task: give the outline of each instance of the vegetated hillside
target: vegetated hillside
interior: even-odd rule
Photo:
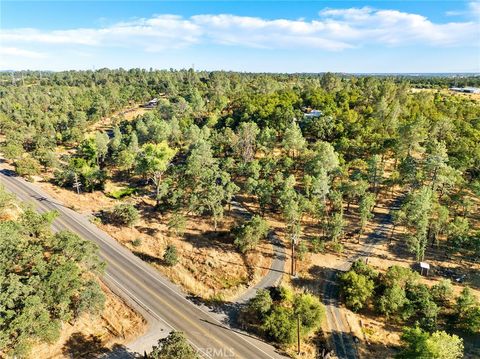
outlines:
[[[57,213],[53,212],[39,214],[29,207],[18,202],[15,197],[0,187],[0,318],[0,355],[8,357],[28,357],[34,346],[36,355],[51,357],[57,357],[63,353],[66,357],[74,353],[81,354],[108,351],[107,347],[115,343],[121,343],[125,338],[142,331],[142,319],[99,283],[97,276],[102,273],[104,265],[98,258],[97,247],[91,242],[82,239],[70,232],[65,231],[52,233],[50,226]],[[112,315],[113,308],[120,312]],[[88,347],[95,343],[95,350]]]
[[[0,129],[5,138],[1,151],[15,166],[18,173],[27,177],[48,173],[54,183],[80,197],[85,192],[102,191],[115,199],[111,208],[95,208],[103,222],[121,228],[134,228],[138,237],[121,240],[141,257],[154,263],[163,271],[174,266],[196,283],[209,282],[208,286],[197,291],[193,283],[188,290],[212,299],[220,299],[225,290],[245,282],[256,262],[247,256],[263,245],[255,226],[233,217],[230,206],[234,197],[278,231],[286,245],[295,242],[299,260],[308,256],[308,252],[342,253],[369,232],[374,208],[393,196],[398,200],[398,208],[391,212],[395,223],[395,251],[392,260],[434,261],[452,264],[459,268],[474,268],[480,252],[478,207],[480,191],[480,106],[474,99],[444,92],[446,86],[478,83],[478,78],[399,78],[362,76],[246,74],[220,72],[117,70],[51,73],[40,78],[34,73],[24,74],[24,83],[9,84],[2,81]],[[89,129],[107,116],[154,98],[158,98],[158,105],[133,119],[115,118],[111,129],[92,133]],[[234,266],[247,268],[221,278],[210,272]],[[421,87],[425,84],[442,91],[411,91],[412,86]],[[234,259],[219,265],[222,252]],[[464,283],[478,288],[473,274]],[[193,254],[194,250],[204,254],[201,261]],[[159,231],[163,236],[161,241],[153,240]]]

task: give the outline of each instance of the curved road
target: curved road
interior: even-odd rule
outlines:
[[[257,290],[275,286],[279,284],[283,276],[286,262],[286,257],[285,248],[280,239],[273,229],[268,233],[268,238],[272,245],[273,251],[273,259],[268,272],[258,283],[245,291],[236,298],[235,303],[240,304],[244,303],[255,296]],[[242,217],[248,220],[252,217],[252,213],[250,212],[237,201],[233,200],[231,203],[232,210],[237,216]]]
[[[380,241],[387,238],[392,220],[390,214],[375,214],[374,219],[378,224],[375,230],[368,235],[360,251],[346,260],[335,266],[331,272],[327,274],[323,287],[323,297],[326,308],[326,312],[327,324],[331,333],[331,341],[335,352],[339,359],[352,359],[359,358],[356,341],[351,332],[351,328],[340,300],[340,289],[336,278],[338,274],[349,270],[353,262],[359,259],[368,257]],[[402,200],[403,194],[393,199],[390,208],[397,208]]]
[[[16,194],[21,200],[33,203],[40,212],[54,210],[60,213],[53,225],[54,230],[69,230],[77,233],[82,237],[93,241],[99,245],[101,258],[108,264],[104,278],[105,283],[127,302],[145,316],[151,328],[157,329],[157,336],[155,330],[150,330],[151,343],[166,335],[172,329],[184,331],[192,345],[204,358],[243,358],[247,359],[266,358],[283,358],[274,347],[253,337],[229,328],[213,314],[189,301],[181,290],[105,233],[89,222],[87,218],[65,207],[60,203],[51,198],[34,185],[16,176],[11,170],[0,170],[0,180],[7,190]]]

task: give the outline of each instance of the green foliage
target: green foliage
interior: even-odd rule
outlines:
[[[137,238],[131,241],[131,242],[134,247],[138,247],[142,245],[142,240],[139,238]]]
[[[353,310],[357,311],[361,309],[366,305],[368,301],[372,296],[375,285],[373,280],[362,274],[358,274],[354,271],[349,271],[339,276],[342,283],[342,291],[346,301],[346,305]]]
[[[459,359],[463,357],[463,340],[455,335],[450,335],[443,331],[437,331],[431,334],[423,331],[419,328],[404,328],[402,336],[403,349],[402,350],[397,357],[403,359],[426,358],[445,359]]]
[[[133,205],[125,203],[126,204],[121,204],[117,205],[109,212],[108,217],[109,221],[114,224],[119,225],[125,225],[130,227],[134,225],[138,221],[139,217],[139,213],[137,209]]]
[[[416,259],[419,261],[424,259],[425,252],[428,241],[427,235],[431,212],[432,206],[432,198],[433,194],[431,188],[424,186],[419,190],[409,195],[404,204],[403,204],[398,216],[398,221],[406,226],[409,230],[408,242],[410,250],[416,255]]]
[[[174,213],[171,217],[168,223],[168,226],[169,230],[176,234],[180,236],[183,235],[186,229],[186,220],[185,216],[180,213]]]
[[[92,273],[101,273],[104,267],[98,258],[98,248],[91,242],[80,239],[77,235],[66,231],[53,234],[50,229],[51,222],[55,217],[55,213],[38,214],[28,207],[17,222],[9,221],[0,222],[0,252],[2,256],[0,263],[0,281],[1,285],[0,298],[0,345],[9,355],[26,356],[32,342],[39,341],[53,342],[59,337],[62,322],[74,320],[83,313],[99,314],[103,309],[105,298],[97,282],[93,280]]]
[[[286,344],[293,343],[296,337],[296,322],[294,319],[293,310],[290,308],[278,306],[274,306],[273,309],[266,318],[262,326],[262,327],[268,338],[276,342]]]
[[[457,324],[459,327],[472,333],[480,333],[480,304],[478,300],[472,292],[469,287],[465,287],[457,298],[455,306],[455,312],[457,320]]]
[[[201,139],[196,141],[192,146],[186,161],[185,165],[182,169],[183,173],[180,179],[180,183],[187,206],[190,210],[199,215],[207,213],[213,218],[214,226],[216,231],[218,221],[223,217],[225,203],[230,201],[235,192],[239,189],[231,180],[230,174],[220,168],[218,159],[213,156],[211,145],[206,141]]]
[[[121,199],[125,197],[131,196],[131,195],[136,193],[137,192],[137,188],[133,187],[124,187],[126,188],[121,188],[117,190],[105,193],[107,196],[116,199]]]
[[[254,298],[251,299],[248,303],[247,312],[254,318],[264,318],[270,311],[273,305],[273,301],[268,290],[264,289],[260,289],[262,290],[258,290]]]
[[[242,253],[246,253],[247,251],[255,249],[259,242],[267,236],[269,229],[267,222],[262,218],[255,215],[250,220],[234,229],[235,237],[234,243],[238,250]]]
[[[435,302],[440,305],[449,305],[449,304],[453,298],[453,285],[449,279],[444,279],[431,287],[431,291],[432,297]]]
[[[105,181],[105,172],[100,169],[98,165],[89,162],[83,158],[71,158],[68,164],[55,171],[54,176],[54,182],[61,186],[73,188],[76,178],[81,184],[80,191],[84,191],[91,192],[97,189],[103,189]]]
[[[296,251],[297,257],[300,261],[304,259],[308,252],[308,248],[304,240],[301,240],[298,245]]]
[[[11,193],[6,191],[5,187],[1,184],[0,185],[0,219],[3,219],[3,216],[7,215],[11,209],[13,209],[16,205],[15,196]]]
[[[149,355],[149,358],[156,359],[199,359],[200,357],[197,353],[188,342],[186,337],[182,332],[172,331],[167,337],[159,340],[157,346],[154,346],[152,351]]]
[[[168,266],[175,266],[178,262],[178,253],[177,248],[173,245],[168,245],[165,250],[163,257],[164,263]]]
[[[392,316],[406,319],[409,315],[407,306],[409,302],[406,296],[405,290],[397,284],[392,285],[394,286],[387,287],[382,295],[378,301],[378,308],[381,313],[385,314],[388,318]]]
[[[319,328],[323,319],[325,316],[325,311],[318,297],[315,296],[309,293],[302,293],[295,296],[293,301],[294,315],[300,319],[300,323],[301,329],[304,334],[308,334],[313,330],[315,330]]]
[[[300,325],[301,335],[304,336],[319,328],[325,316],[325,311],[323,306],[318,298],[311,294],[307,293],[296,294],[286,287],[275,287],[268,290],[261,290],[257,291],[256,296],[249,301],[240,318],[243,324],[255,329],[268,338],[276,342],[284,344],[292,343],[296,339],[297,327],[297,321]]]
[[[372,193],[365,193],[361,198],[361,199],[359,203],[360,223],[360,232],[363,233],[365,227],[370,219],[373,218],[373,214],[370,212],[372,211],[375,204],[376,199],[374,194]]]
[[[153,183],[155,187],[155,198],[157,202],[157,206],[159,205],[161,198],[161,193],[160,191],[162,183],[162,178],[164,173],[167,169],[170,162],[176,154],[176,150],[170,148],[167,142],[164,141],[156,144],[148,143],[142,146],[141,150],[138,155],[138,159],[136,169],[138,173],[150,179]]]
[[[31,176],[39,174],[41,169],[40,167],[40,163],[34,158],[28,155],[27,155],[18,159],[14,162],[15,170],[18,174],[18,175],[29,178]]]
[[[325,241],[324,241],[319,237],[315,237],[311,242],[311,251],[314,253],[323,253],[325,250]]]

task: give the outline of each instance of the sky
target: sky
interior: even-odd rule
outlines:
[[[0,0],[0,70],[71,70],[107,68],[130,68],[179,69],[193,67],[197,70],[226,70],[256,72],[311,72],[396,73],[480,72],[480,0],[464,1],[431,0],[373,1],[107,1],[26,1]]]

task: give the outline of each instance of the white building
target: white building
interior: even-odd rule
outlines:
[[[321,116],[322,115],[322,111],[313,109],[309,112],[304,114],[304,117],[307,118],[316,118]]]
[[[453,87],[449,88],[451,91],[465,93],[480,93],[480,88],[472,87],[462,87],[464,88],[456,87]]]

